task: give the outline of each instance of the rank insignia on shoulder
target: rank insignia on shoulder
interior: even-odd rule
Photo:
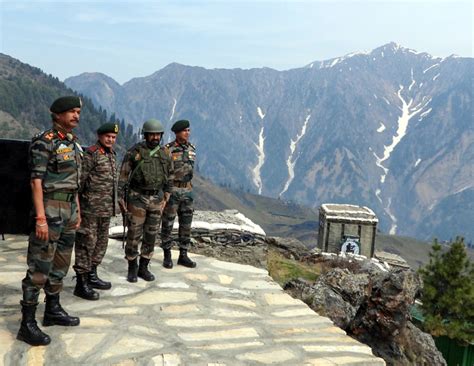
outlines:
[[[136,160],[134,161],[138,161],[141,160],[141,156],[140,153],[137,152],[134,159]]]
[[[53,132],[49,132],[44,135],[45,139],[50,140],[52,140],[54,136],[54,133]]]

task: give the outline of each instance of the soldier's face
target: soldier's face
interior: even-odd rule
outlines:
[[[60,113],[56,114],[56,122],[67,131],[72,131],[79,123],[80,116],[81,110],[80,108],[74,108],[67,111]]]
[[[115,144],[117,135],[116,133],[103,133],[105,134],[98,135],[99,142],[105,147],[110,148]]]
[[[160,133],[147,133],[146,132],[145,137],[146,142],[152,145],[157,146],[160,142],[162,134]]]
[[[176,133],[176,138],[178,141],[179,142],[188,142],[189,140],[190,132],[191,132],[190,128],[187,128],[183,130]]]

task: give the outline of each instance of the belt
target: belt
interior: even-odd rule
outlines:
[[[49,193],[43,193],[43,197],[46,198],[54,200],[62,201],[67,202],[73,202],[76,198],[76,193],[58,192],[51,192]]]
[[[173,181],[173,185],[176,187],[183,188],[190,188],[192,187],[192,183],[190,181],[188,182]]]
[[[149,190],[138,188],[133,188],[131,189],[141,194],[146,195],[153,196],[157,195],[161,195],[163,191],[161,189],[157,190]]]

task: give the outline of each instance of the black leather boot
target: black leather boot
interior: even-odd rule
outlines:
[[[91,272],[88,273],[88,282],[90,287],[93,288],[97,289],[106,290],[111,289],[112,285],[111,286],[111,282],[105,281],[99,278],[97,274],[97,266],[93,265],[92,268]]]
[[[172,259],[171,250],[169,249],[163,249],[164,255],[163,263],[163,267],[170,269],[173,267],[173,263]]]
[[[154,281],[155,279],[154,275],[148,270],[148,265],[150,261],[151,260],[143,257],[140,257],[138,273],[137,276],[147,281]]]
[[[128,270],[127,281],[132,283],[137,282],[137,277],[138,269],[137,258],[136,258],[132,260],[128,260]]]
[[[185,249],[180,249],[180,254],[177,262],[179,266],[180,265],[190,268],[195,268],[196,266],[196,262],[192,261],[187,255],[187,250]]]
[[[74,295],[87,300],[98,300],[100,296],[98,292],[94,291],[94,289],[89,285],[88,280],[88,273],[81,273],[83,274],[76,273],[76,286],[73,293]]]
[[[17,335],[17,339],[25,342],[33,346],[39,346],[48,345],[51,341],[50,337],[42,331],[37,325],[35,317],[36,309],[38,304],[26,304],[21,300],[22,310],[22,317],[21,326],[19,330]]]
[[[44,326],[58,325],[67,326],[75,326],[79,325],[80,321],[79,317],[70,316],[62,307],[59,301],[59,294],[50,295],[46,294],[46,303],[44,316],[43,323]]]

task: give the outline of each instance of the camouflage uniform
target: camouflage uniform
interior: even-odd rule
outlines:
[[[163,212],[161,236],[162,244],[162,248],[166,250],[171,248],[173,244],[171,234],[176,215],[178,215],[179,229],[178,233],[179,241],[179,248],[187,250],[190,244],[191,226],[193,215],[193,204],[194,198],[191,181],[193,177],[193,170],[196,158],[195,146],[189,143],[180,144],[176,140],[164,146],[166,150],[173,162],[174,169],[172,193]]]
[[[105,148],[98,142],[85,150],[81,178],[80,201],[82,219],[80,228],[76,233],[75,256],[75,261],[74,270],[78,273],[87,273],[91,271],[93,266],[98,266],[102,261],[107,249],[108,239],[108,233],[110,222],[110,217],[116,215],[117,201],[117,192],[116,188],[117,176],[116,155],[115,151]]]
[[[49,241],[42,241],[37,238],[34,231],[30,234],[27,258],[28,269],[25,277],[22,282],[23,304],[37,304],[40,290],[43,287],[47,295],[59,294],[63,285],[63,279],[69,268],[75,235],[75,227],[78,217],[78,210],[76,202],[76,197],[80,182],[80,173],[82,156],[83,152],[74,135],[62,132],[56,124],[52,129],[46,131],[35,137],[32,141],[29,155],[31,171],[31,179],[42,179],[45,213],[48,226]]]
[[[130,261],[135,259],[139,255],[143,258],[151,259],[153,253],[161,217],[160,205],[163,200],[165,192],[170,192],[173,167],[170,157],[164,151],[163,147],[159,147],[155,154],[150,158],[151,149],[144,140],[127,151],[122,164],[119,180],[119,195],[123,198],[123,191],[129,179],[127,210],[129,222],[125,252],[126,259]],[[139,254],[138,248],[140,240],[142,244]],[[141,160],[142,162],[136,171],[135,169]]]

